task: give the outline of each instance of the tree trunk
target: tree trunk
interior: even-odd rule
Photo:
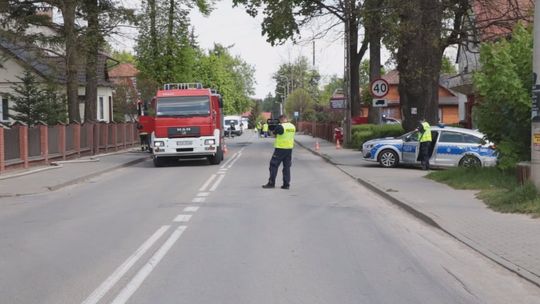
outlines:
[[[77,39],[75,25],[76,0],[65,0],[63,3],[62,12],[64,24],[66,49],[66,84],[67,90],[68,112],[68,117],[69,121],[80,121],[80,116],[78,96],[78,78],[77,74],[78,68]]]
[[[350,83],[351,111],[351,117],[355,117],[361,114],[361,110],[359,76],[359,69],[361,60],[363,55],[358,52],[358,26],[356,20],[356,16],[352,16],[352,19],[350,23],[349,36],[349,54],[351,54],[350,63]]]
[[[98,14],[99,16],[98,0],[86,0],[86,6],[88,17],[88,30],[86,38],[86,44],[85,48],[86,52],[86,83],[85,96],[84,119],[86,121],[95,121],[97,118],[97,88],[98,80],[97,73],[98,55],[101,39],[99,31],[99,21]]]
[[[398,70],[400,74],[399,91],[404,130],[413,130],[421,119],[425,118],[430,124],[438,123],[438,92],[442,53],[441,43],[442,11],[441,5],[438,1],[426,0],[412,0],[401,3],[400,20],[401,29],[400,44],[397,56]]]
[[[369,74],[370,83],[381,77],[381,37],[382,33],[381,24],[381,14],[379,10],[382,4],[380,0],[369,0],[366,3],[366,7],[369,11],[365,26],[365,30],[368,36],[370,57],[369,66],[370,76]],[[369,105],[368,123],[379,124],[380,122],[380,107],[373,107],[371,100],[366,101]]]
[[[160,71],[160,67],[155,63],[158,62],[157,58],[159,58],[159,50],[157,29],[156,22],[156,0],[148,0],[148,4],[150,11],[148,18],[150,19],[150,47],[153,60],[152,59],[153,65],[153,72],[155,76],[157,82],[161,84],[162,80],[162,72]]]

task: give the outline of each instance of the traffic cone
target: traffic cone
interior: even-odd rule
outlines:
[[[223,152],[225,155],[228,151],[228,149],[226,144],[224,144],[223,147]]]
[[[320,149],[320,145],[318,140],[316,140],[315,149],[318,153]]]
[[[339,149],[337,150],[341,149],[340,141],[339,138],[336,142],[336,149]]]

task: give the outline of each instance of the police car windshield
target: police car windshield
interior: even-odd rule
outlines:
[[[162,97],[158,98],[157,105],[157,109],[156,113],[158,117],[169,117],[200,116],[210,116],[210,104],[208,96],[175,96],[173,97]]]

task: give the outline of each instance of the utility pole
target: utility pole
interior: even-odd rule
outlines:
[[[539,82],[540,70],[540,0],[535,0],[534,29],[533,35],[534,40],[533,53],[533,69],[534,81],[532,91],[532,103],[531,114],[532,118],[531,129],[532,133],[531,146],[531,178],[536,187],[540,189],[540,118],[539,114],[540,96],[540,86]]]
[[[351,17],[350,19],[351,9],[350,0],[345,0],[345,30],[344,37],[345,59],[345,71],[344,80],[345,88],[344,92],[346,105],[345,119],[343,128],[344,132],[344,137],[345,143],[349,144],[351,141],[351,106],[352,102],[351,95],[351,56],[349,44],[350,44],[350,25]]]

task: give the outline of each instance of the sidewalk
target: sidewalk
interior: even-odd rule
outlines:
[[[53,191],[88,179],[120,168],[130,166],[143,161],[149,158],[149,154],[135,149],[123,151],[109,154],[97,155],[63,162],[59,161],[55,165],[32,168],[22,171],[18,171],[0,176],[0,198],[27,195]]]
[[[441,229],[487,257],[534,283],[540,286],[540,219],[534,219],[527,215],[509,214],[504,214],[489,210],[483,202],[475,198],[476,191],[462,190],[455,190],[445,185],[423,178],[427,172],[412,168],[383,168],[372,162],[364,161],[360,151],[355,151],[348,149],[337,150],[333,143],[318,138],[320,145],[319,155],[362,184],[429,224]],[[316,138],[308,135],[296,135],[296,142],[301,146],[315,153]]]

